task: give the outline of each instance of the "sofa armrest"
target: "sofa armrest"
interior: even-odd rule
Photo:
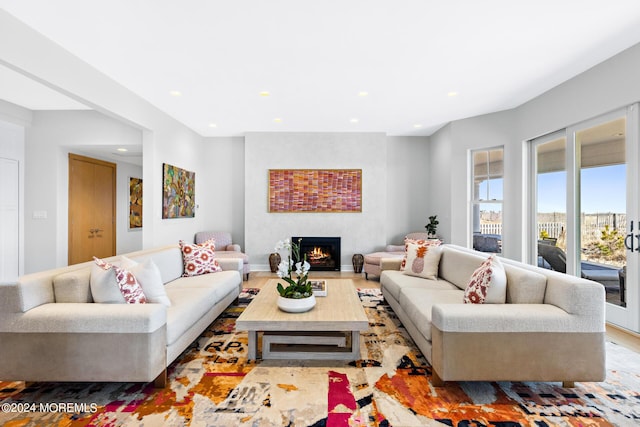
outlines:
[[[50,303],[38,306],[24,313],[14,313],[0,314],[0,333],[129,333],[151,333],[164,326],[167,318],[166,307],[161,304],[111,304],[89,303]]]
[[[218,257],[216,259],[222,270],[227,271],[235,270],[239,272],[242,278],[243,272],[243,258],[234,258]]]
[[[227,245],[225,249],[227,251],[238,252],[242,252],[241,247],[239,244],[229,244],[231,245]]]
[[[21,308],[19,291],[17,283],[0,283],[0,313],[17,313],[22,312]]]
[[[443,332],[462,332],[485,333],[508,332],[578,332],[583,333],[604,332],[606,323],[597,316],[580,316],[572,314],[552,304],[435,304],[432,309],[432,325]]]
[[[381,258],[380,263],[380,267],[381,271],[388,270],[400,270],[400,269],[402,262],[402,258]]]
[[[226,271],[229,270],[237,270],[242,271],[243,266],[243,262],[242,258],[223,258],[221,257],[216,259],[221,268]]]
[[[600,317],[604,324],[605,319],[605,289],[603,285],[599,283],[573,276],[555,272],[549,272],[555,274],[547,274],[547,283],[544,302],[561,308],[569,313],[577,315],[594,316]]]

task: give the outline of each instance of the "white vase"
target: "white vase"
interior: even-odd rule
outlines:
[[[279,295],[277,304],[280,310],[291,313],[299,313],[308,311],[312,309],[316,304],[316,300],[314,295],[309,296],[311,297],[297,299],[293,298],[286,298]]]

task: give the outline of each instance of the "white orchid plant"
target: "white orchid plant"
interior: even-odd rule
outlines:
[[[288,239],[278,241],[275,247],[275,252],[287,251],[287,260],[283,259],[278,266],[277,275],[289,284],[285,287],[279,282],[276,288],[281,297],[298,299],[310,297],[313,293],[311,284],[308,280],[308,274],[310,266],[306,259],[306,253],[300,258],[300,243],[302,239],[300,238],[297,243],[292,242]],[[294,259],[299,260],[294,266]],[[297,278],[293,278],[294,271]]]

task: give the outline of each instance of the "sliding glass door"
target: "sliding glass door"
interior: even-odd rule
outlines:
[[[576,128],[574,137],[578,163],[579,203],[578,231],[579,255],[578,271],[582,276],[601,283],[605,288],[608,303],[620,306],[626,306],[624,283],[624,269],[627,263],[627,254],[624,245],[624,240],[627,223],[626,195],[627,191],[626,130],[626,117],[619,117],[612,120]]]
[[[574,126],[545,137],[532,141],[533,228],[532,233],[532,261],[543,267],[586,278],[602,284],[606,293],[608,321],[636,331],[640,328],[638,280],[638,267],[640,235],[638,220],[638,169],[640,164],[638,154],[638,112],[635,105]]]

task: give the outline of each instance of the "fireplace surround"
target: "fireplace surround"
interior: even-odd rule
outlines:
[[[291,241],[297,243],[299,239],[303,239],[300,242],[300,252],[301,256],[307,255],[307,260],[311,266],[310,271],[340,271],[341,249],[341,237],[320,237],[300,236],[298,237],[292,237]],[[294,259],[294,263],[300,260]]]

